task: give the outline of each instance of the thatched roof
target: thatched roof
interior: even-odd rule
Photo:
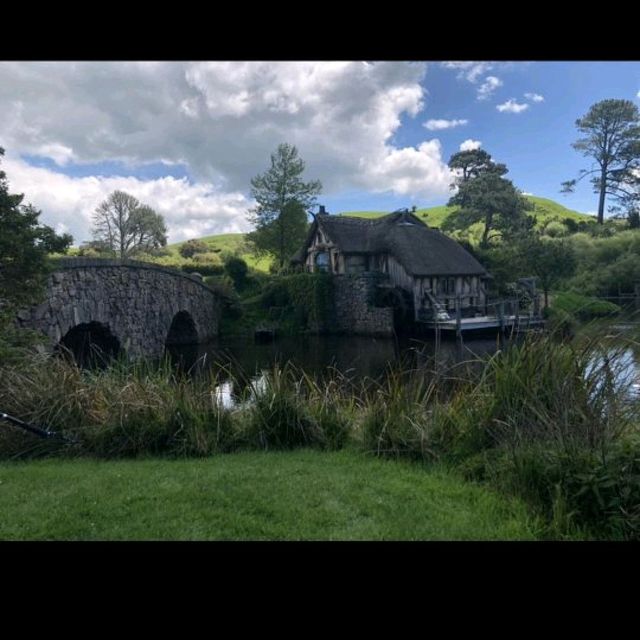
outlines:
[[[304,245],[292,260],[296,262],[303,262],[310,244],[319,226],[324,235],[344,253],[389,253],[413,276],[445,275],[487,275],[486,270],[476,259],[459,244],[438,230],[429,228],[416,216],[407,212],[396,212],[379,218],[369,219],[332,215],[317,215]]]

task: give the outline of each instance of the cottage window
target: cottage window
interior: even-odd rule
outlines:
[[[346,273],[361,273],[366,271],[366,255],[352,255],[346,257]]]
[[[317,253],[315,261],[316,269],[318,271],[325,272],[329,272],[330,262],[330,258],[329,253],[325,251],[326,252],[321,252]]]

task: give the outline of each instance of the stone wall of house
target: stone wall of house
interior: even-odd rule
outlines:
[[[336,331],[342,333],[364,335],[389,336],[394,334],[393,317],[393,309],[376,307],[374,305],[376,287],[386,276],[376,273],[363,273],[359,274],[343,274],[334,276],[334,326]]]
[[[169,330],[176,314],[182,311],[187,312],[193,321],[198,335],[198,342],[207,342],[217,335],[221,305],[216,294],[200,278],[176,270],[143,262],[87,259],[65,259],[48,278],[45,302],[18,313],[18,324],[41,331],[48,336],[52,347],[56,345],[69,330],[82,323],[97,322],[106,326],[130,357],[157,357],[162,355]]]

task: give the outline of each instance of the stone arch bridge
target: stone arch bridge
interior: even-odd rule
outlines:
[[[19,313],[18,322],[21,326],[41,331],[48,336],[52,347],[63,345],[71,349],[76,355],[92,343],[111,356],[123,351],[131,358],[162,356],[167,345],[205,343],[217,336],[221,304],[217,294],[203,282],[199,276],[187,274],[176,269],[130,260],[115,260],[71,258],[60,260],[56,270],[49,275],[45,302]]]

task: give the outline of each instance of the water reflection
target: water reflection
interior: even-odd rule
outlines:
[[[448,368],[480,356],[494,353],[501,343],[495,338],[473,340],[463,344],[454,340],[442,341],[437,347],[433,341],[411,339],[375,338],[352,336],[304,336],[280,339],[268,344],[255,343],[249,339],[228,338],[206,345],[172,346],[168,352],[182,370],[196,376],[209,371],[215,371],[222,381],[215,391],[217,401],[224,407],[230,408],[248,401],[265,388],[264,374],[276,364],[284,365],[287,361],[312,376],[321,378],[339,373],[352,383],[357,384],[365,380],[379,380],[392,364],[401,364],[404,369]]]
[[[321,378],[338,372],[351,382],[357,384],[368,379],[379,380],[392,364],[400,364],[404,370],[448,369],[474,361],[479,357],[492,355],[500,348],[504,348],[513,342],[500,337],[478,338],[461,342],[454,340],[442,340],[438,346],[433,340],[371,338],[354,336],[302,336],[281,339],[267,344],[254,343],[251,339],[223,338],[214,343],[205,345],[175,346],[170,349],[171,356],[181,369],[197,376],[211,369],[218,374],[221,381],[215,392],[217,401],[228,409],[249,401],[265,388],[265,372],[275,365],[290,362],[310,375]],[[620,351],[616,375],[621,385],[629,389],[633,394],[640,398],[640,354],[630,346]],[[472,366],[481,366],[476,361]]]
[[[463,344],[454,340],[442,341],[437,349],[433,341],[406,339],[329,336],[305,336],[292,338],[283,338],[268,344],[253,343],[250,339],[227,338],[205,345],[172,346],[169,350],[173,360],[184,370],[196,372],[213,368],[235,370],[240,369],[250,376],[256,375],[278,363],[283,364],[290,361],[310,374],[320,375],[328,369],[333,368],[353,379],[380,378],[390,363],[403,363],[419,368],[428,362],[436,361],[441,365],[450,365],[495,352],[501,343],[494,338],[469,341]]]

